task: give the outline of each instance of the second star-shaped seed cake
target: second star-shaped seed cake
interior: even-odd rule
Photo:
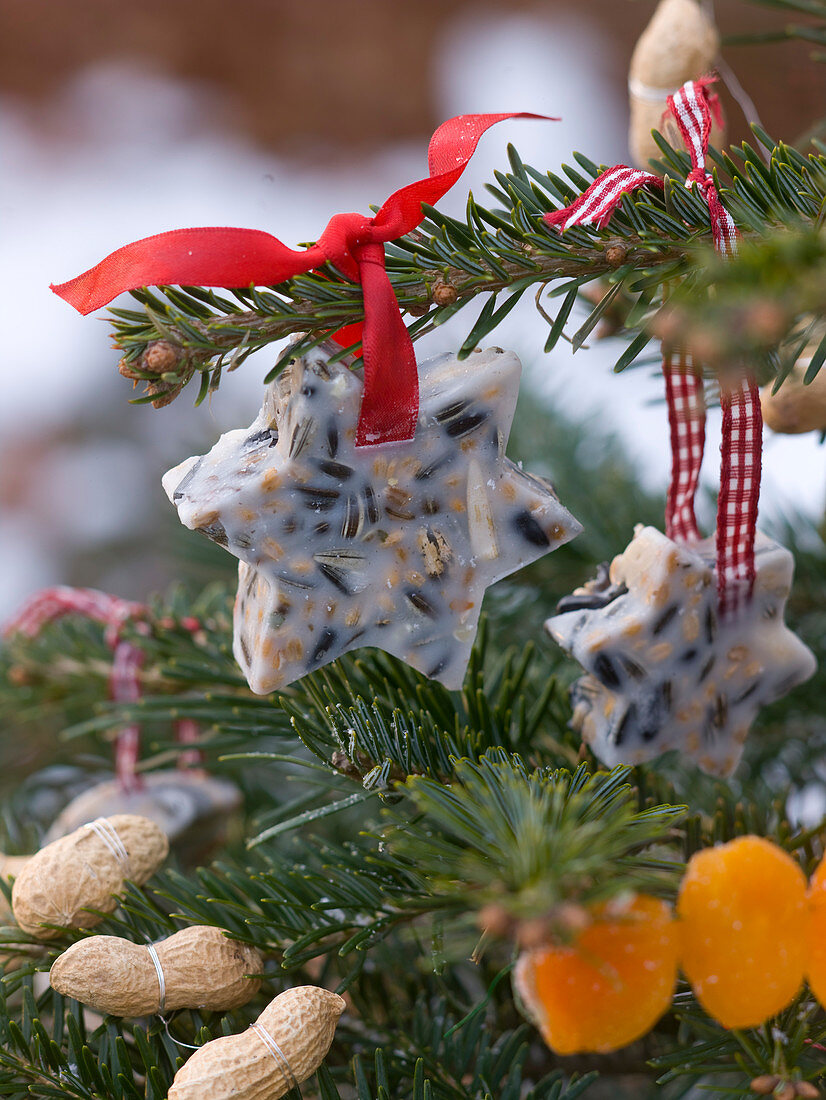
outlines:
[[[738,764],[750,725],[760,709],[808,679],[815,670],[815,656],[785,624],[782,618],[792,582],[793,558],[789,551],[758,532],[755,547],[755,581],[752,601],[734,618],[724,621],[718,617],[714,538],[690,544],[674,542],[652,527],[638,527],[631,543],[598,578],[562,601],[560,612],[545,623],[547,631],[588,673],[572,687],[573,725],[604,765],[639,764],[675,748],[694,758],[704,771],[728,776]]]
[[[559,502],[548,483],[524,472],[504,455],[517,398],[521,366],[515,354],[497,349],[473,352],[463,363],[450,353],[420,364],[420,413],[414,440],[356,449],[355,438],[363,388],[360,374],[329,360],[329,350],[318,349],[289,366],[269,388],[260,416],[248,429],[226,432],[207,455],[189,459],[165,475],[163,485],[185,526],[203,532],[241,560],[234,618],[234,653],[253,691],[268,694],[358,646],[380,647],[450,689],[462,686],[486,587],[577,536],[582,527]]]

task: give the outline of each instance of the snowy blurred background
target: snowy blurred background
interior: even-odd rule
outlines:
[[[654,0],[496,2],[283,0],[145,0],[138,6],[103,0],[5,0],[0,18],[0,175],[2,346],[0,360],[0,620],[36,588],[53,583],[87,584],[137,598],[171,580],[167,543],[176,521],[160,487],[161,474],[188,455],[209,449],[219,432],[251,422],[261,402],[261,382],[278,349],[261,353],[225,379],[210,404],[193,409],[194,386],[163,411],[129,404],[130,384],[117,374],[117,354],[109,348],[105,313],[84,320],[48,291],[129,240],[181,226],[232,225],[266,229],[291,244],[316,238],[334,211],[361,210],[426,172],[426,140],[439,121],[461,112],[524,110],[563,117],[561,122],[504,123],[486,135],[469,170],[441,208],[460,215],[468,186],[479,196],[512,141],[529,164],[556,168],[575,148],[608,165],[627,158],[625,77],[632,45],[653,10]],[[616,348],[604,340],[572,357],[566,344],[542,356],[547,327],[527,297],[502,325],[495,340],[522,355],[528,385],[557,407],[622,436],[646,484],[663,487],[667,475],[666,426],[659,381],[650,369],[612,377]],[[804,130],[826,88],[822,68],[801,64],[806,47],[799,45],[730,49],[726,57],[756,101],[767,130],[789,140]],[[826,453],[809,437],[768,437],[763,509],[824,510]],[[718,20],[724,32],[762,29],[777,19],[744,0],[717,0]],[[472,306],[417,347],[421,356],[459,345],[479,308]],[[709,485],[717,479],[717,444],[713,424],[704,469]],[[746,135],[741,113],[728,99],[733,140]]]

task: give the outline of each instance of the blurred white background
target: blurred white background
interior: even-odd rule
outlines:
[[[161,584],[151,552],[137,565],[114,552],[98,560],[98,549],[143,538],[167,503],[160,486],[161,473],[190,454],[206,451],[220,432],[252,421],[262,398],[261,382],[278,349],[261,353],[226,378],[210,403],[193,410],[194,386],[163,411],[129,404],[130,384],[116,373],[117,355],[109,346],[105,313],[83,319],[49,291],[48,285],[74,276],[126,241],[181,226],[234,225],[266,229],[291,244],[315,238],[335,211],[363,210],[426,172],[427,126],[419,137],[360,146],[351,154],[320,139],[274,149],[238,127],[216,84],[177,77],[139,60],[102,58],[73,71],[36,109],[24,94],[0,93],[0,127],[4,159],[0,176],[2,345],[0,369],[0,620],[36,588],[53,583],[85,583],[138,597]],[[470,187],[481,199],[485,182],[506,165],[505,146],[512,141],[528,163],[554,169],[577,148],[604,164],[625,160],[626,103],[620,76],[627,61],[608,25],[589,17],[589,4],[532,14],[458,5],[454,16],[447,10],[421,80],[427,82],[435,122],[461,112],[524,110],[562,116],[562,121],[501,123],[486,135],[466,175],[440,206],[460,216]],[[610,339],[572,356],[564,342],[548,357],[541,350],[548,331],[529,295],[500,327],[495,342],[518,351],[526,367],[526,382],[551,403],[603,430],[619,432],[648,486],[664,487],[668,471],[667,433],[660,381],[650,369],[611,375],[618,348]],[[826,455],[813,436],[776,437],[767,432],[762,512],[801,509],[818,516],[823,510]],[[473,306],[417,345],[420,357],[457,346],[469,330],[479,306]],[[719,447],[718,417],[712,414],[704,474],[707,484],[717,484]],[[641,29],[653,5],[622,3],[628,19]]]

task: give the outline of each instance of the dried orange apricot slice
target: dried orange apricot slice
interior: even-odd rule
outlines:
[[[806,954],[806,879],[799,865],[777,845],[761,837],[747,836],[698,852],[690,859],[679,893],[677,909],[681,924],[682,967],[704,1009],[727,1028],[756,1027],[788,1005],[803,982]]]
[[[813,994],[822,1006],[826,1006],[826,856],[817,867],[810,881],[808,893],[808,901],[809,915],[807,945],[807,979]]]
[[[677,977],[678,943],[676,924],[666,903],[648,895],[632,895],[592,910],[592,922],[569,945],[540,947],[520,955],[513,977],[515,991],[529,1017],[534,1021],[549,1046],[560,1055],[588,1052],[604,1053],[617,1050],[645,1034],[669,1007]]]

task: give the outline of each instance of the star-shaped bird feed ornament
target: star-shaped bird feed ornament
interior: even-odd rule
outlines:
[[[376,447],[356,447],[356,431],[363,388],[360,372],[349,369],[349,362],[329,362],[334,346],[324,346],[290,365],[269,388],[260,416],[248,429],[226,432],[207,455],[189,459],[165,475],[163,485],[186,526],[203,532],[241,560],[234,618],[234,654],[255,693],[275,691],[355,648],[371,645],[387,651],[450,689],[462,686],[486,587],[577,536],[582,527],[558,501],[549,483],[524,472],[504,455],[517,398],[521,366],[516,355],[497,349],[474,352],[465,362],[448,353],[419,365],[420,405],[415,439]]]
[[[675,748],[689,755],[707,772],[727,776],[737,767],[750,726],[761,707],[781,697],[814,674],[816,660],[808,647],[787,628],[782,618],[792,582],[793,560],[790,552],[759,533],[755,545],[755,580],[752,601],[735,615],[725,619],[719,615],[713,538],[689,544],[674,542],[652,527],[638,527],[631,544],[598,577],[560,602],[559,614],[545,622],[547,631],[587,672],[572,688],[573,726],[605,765],[638,764]]]

